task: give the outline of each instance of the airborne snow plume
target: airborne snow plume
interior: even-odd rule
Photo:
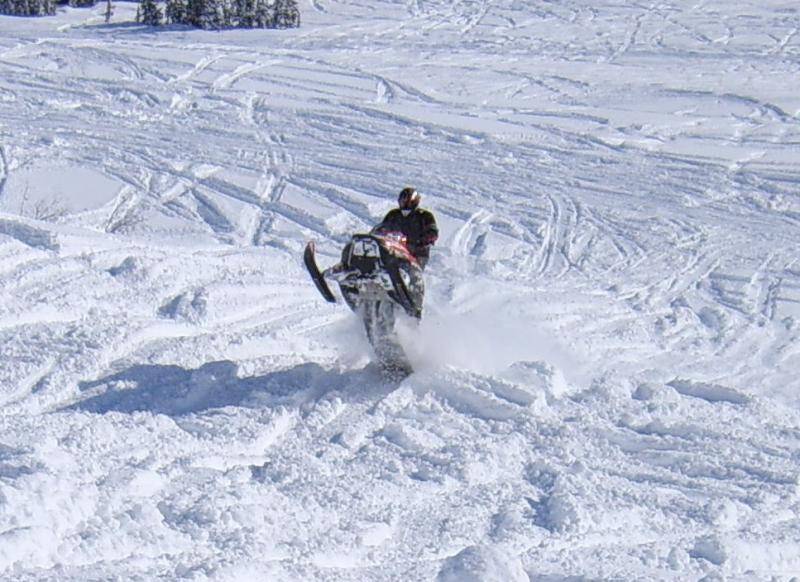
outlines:
[[[549,330],[543,324],[531,325],[530,320],[538,308],[535,304],[526,310],[525,299],[518,294],[497,297],[471,283],[468,287],[472,297],[456,309],[446,304],[438,305],[439,297],[428,297],[428,309],[425,319],[418,325],[407,318],[397,325],[407,350],[414,361],[416,369],[435,369],[451,366],[486,374],[498,374],[517,363],[537,361],[549,363],[561,370],[568,371],[573,382],[579,385],[588,380],[580,367],[578,353],[559,344],[559,337],[556,330]]]
[[[789,580],[800,577],[800,53],[796,2],[620,2],[314,0],[302,3],[302,27],[293,30],[213,31],[135,25],[135,6],[120,2],[109,25],[100,6],[37,19],[0,17],[0,579],[19,580],[191,579],[196,580]],[[325,304],[301,267],[305,241],[315,239],[320,264],[332,266],[351,233],[369,231],[407,184],[418,188],[443,233],[428,265],[425,316],[419,327],[403,320],[400,333],[417,371],[402,381],[389,381],[377,371],[359,323],[343,305]]]

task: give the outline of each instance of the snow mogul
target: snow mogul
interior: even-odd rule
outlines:
[[[336,302],[336,298],[328,286],[326,278],[337,282],[345,302],[363,321],[368,339],[377,356],[379,365],[385,372],[407,374],[412,371],[404,351],[395,334],[395,310],[399,307],[412,318],[421,319],[424,294],[423,272],[429,260],[431,246],[438,240],[438,229],[433,213],[419,207],[421,196],[415,188],[405,187],[398,196],[398,207],[388,212],[382,221],[366,234],[354,234],[344,249],[339,263],[321,272],[316,263],[314,242],[308,242],[304,257],[306,266],[319,291],[328,302]]]

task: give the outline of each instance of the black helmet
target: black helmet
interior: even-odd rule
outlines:
[[[415,210],[419,205],[421,197],[415,188],[411,187],[405,187],[400,193],[398,197],[398,204],[401,210]]]

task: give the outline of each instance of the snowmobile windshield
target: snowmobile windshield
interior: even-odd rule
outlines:
[[[407,245],[407,238],[405,234],[399,231],[389,231],[384,230],[376,232],[376,235],[388,242],[398,243],[403,245]]]

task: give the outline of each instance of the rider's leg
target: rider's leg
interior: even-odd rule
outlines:
[[[410,283],[409,290],[414,300],[414,304],[418,306],[414,315],[417,319],[421,319],[424,300],[425,289],[423,276],[422,275],[422,269],[413,267],[408,270],[410,277]]]

